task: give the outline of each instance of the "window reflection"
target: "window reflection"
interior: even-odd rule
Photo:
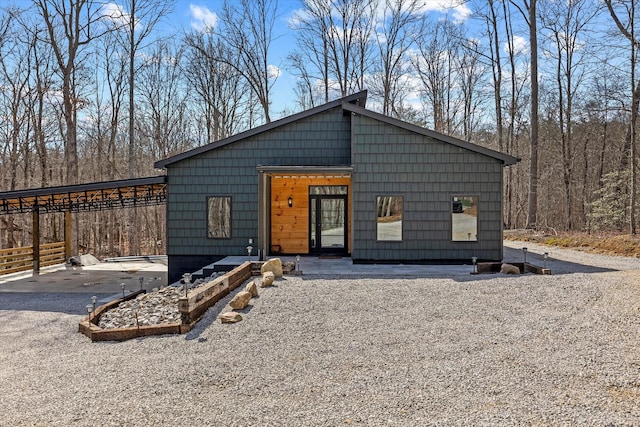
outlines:
[[[478,209],[477,211],[478,200],[477,196],[453,196],[451,203],[452,227],[452,241],[477,241],[477,225]]]
[[[382,241],[402,241],[403,200],[402,196],[378,196],[376,205],[377,215],[377,240]]]
[[[210,238],[231,238],[231,197],[227,196],[222,197],[209,197],[207,201],[207,236]]]

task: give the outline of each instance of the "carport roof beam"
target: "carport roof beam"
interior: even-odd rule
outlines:
[[[0,214],[27,213],[32,212],[37,208],[41,213],[64,212],[82,212],[139,206],[149,206],[162,204],[166,202],[166,176],[156,176],[143,178],[109,181],[35,189],[19,190],[0,193]],[[113,204],[114,200],[118,200],[119,204]]]

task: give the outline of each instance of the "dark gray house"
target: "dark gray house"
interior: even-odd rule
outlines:
[[[365,109],[366,95],[364,91],[157,162],[154,167],[167,169],[167,247],[170,282],[178,279],[183,272],[190,272],[228,255],[246,255],[249,242],[254,247],[253,256],[338,254],[352,257],[354,262],[467,262],[474,256],[481,260],[502,260],[503,167],[517,163],[517,158],[397,120]]]

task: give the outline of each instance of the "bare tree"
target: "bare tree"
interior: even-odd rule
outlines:
[[[139,136],[142,142],[139,147],[140,155],[147,154],[143,159],[150,161],[144,165],[149,167],[153,160],[170,156],[194,145],[190,132],[192,125],[189,119],[189,94],[182,75],[183,50],[164,40],[154,46],[139,73],[140,80],[137,91],[139,92],[138,111],[136,127],[139,131]]]
[[[637,191],[636,187],[637,173],[636,147],[637,141],[637,123],[640,99],[640,81],[636,81],[637,53],[640,47],[640,40],[636,34],[635,29],[635,24],[636,0],[624,1],[605,0],[606,6],[618,29],[621,33],[629,42],[629,46],[631,93],[632,95],[630,112],[631,114],[629,127],[628,140],[629,153],[630,189],[629,213],[630,217],[629,224],[629,230],[631,234],[636,234],[636,196]],[[624,23],[616,10],[616,6],[622,8],[623,16],[627,19]]]
[[[335,92],[338,96],[344,96],[351,92],[364,89],[366,76],[372,65],[372,39],[374,27],[375,1],[371,0],[303,0],[303,6],[294,20],[294,28],[296,32],[298,51],[289,56],[292,66],[305,83],[301,88],[306,88],[313,103],[316,97],[315,89],[318,82],[322,90],[323,98],[326,103]]]
[[[122,0],[119,5],[113,4],[105,12],[111,21],[112,29],[122,36],[121,45],[127,53],[128,59],[128,89],[129,111],[129,134],[128,157],[128,173],[131,178],[135,176],[135,93],[136,57],[141,49],[155,41],[147,41],[153,33],[154,28],[161,19],[172,10],[171,0]]]
[[[398,117],[402,106],[402,99],[407,89],[407,78],[410,71],[410,60],[408,53],[414,41],[423,30],[422,23],[424,22],[420,9],[421,3],[417,0],[384,0],[383,14],[376,33],[376,45],[378,51],[376,73],[380,78],[374,77],[372,84],[373,88],[380,86],[378,90],[379,94],[382,99],[382,113],[386,115],[393,115]]]
[[[484,77],[485,71],[481,63],[476,40],[463,40],[461,47],[461,54],[457,59],[457,66],[459,77],[459,87],[463,108],[461,133],[467,141],[471,141],[475,129],[478,123],[477,111],[479,107],[483,102],[481,98],[479,88]]]
[[[496,116],[496,131],[498,150],[504,151],[504,139],[502,109],[502,101],[503,97],[502,88],[503,71],[501,49],[499,25],[499,9],[496,9],[496,0],[487,0],[487,11],[482,16],[486,29],[485,35],[488,42],[489,52],[484,55],[489,61],[492,72],[492,78],[494,101],[494,108]]]
[[[526,227],[535,229],[537,225],[538,187],[538,150],[539,114],[539,93],[538,70],[537,11],[537,0],[509,0],[520,12],[527,25],[529,32],[530,56],[530,77],[531,81],[530,108],[529,179],[527,223]]]
[[[171,10],[169,0],[124,0],[124,4],[110,14],[110,18],[121,25],[116,31],[124,31],[126,40],[123,44],[128,54],[128,78],[129,120],[128,162],[128,178],[134,178],[136,169],[135,152],[135,95],[136,57],[138,53],[144,46],[148,37],[152,34],[153,29],[162,17]],[[130,242],[129,246],[131,251],[137,251],[138,244],[135,238],[136,233],[130,233]],[[133,228],[137,228],[137,209],[130,210],[130,222]]]
[[[574,103],[579,87],[582,83],[585,75],[584,63],[589,56],[581,38],[586,35],[587,26],[597,13],[597,8],[585,2],[576,1],[560,2],[542,2],[541,19],[543,27],[550,31],[545,50],[555,62],[555,77],[556,83],[558,122],[561,143],[562,171],[565,195],[563,206],[565,210],[565,228],[571,231],[575,219],[573,213],[575,179],[574,174],[575,164],[578,160],[575,153],[573,129],[574,125]]]
[[[205,140],[201,142],[207,144],[239,132],[248,128],[246,103],[250,101],[246,94],[250,91],[245,80],[238,73],[235,68],[215,59],[221,57],[231,57],[231,53],[226,51],[226,46],[210,32],[195,32],[185,36],[186,52],[186,71],[185,76],[189,81],[194,92],[195,108],[202,111],[201,115],[204,126]]]
[[[47,34],[46,41],[50,44],[55,56],[61,80],[62,106],[64,121],[66,179],[67,183],[77,183],[79,178],[78,171],[77,112],[83,105],[78,84],[78,68],[83,59],[82,51],[90,42],[105,32],[95,33],[95,24],[102,18],[100,4],[93,0],[32,0],[46,26]]]
[[[0,107],[4,113],[0,116],[0,143],[2,167],[4,172],[2,176],[2,187],[11,190],[16,189],[21,160],[24,152],[23,141],[28,116],[23,99],[24,94],[28,87],[30,68],[28,62],[29,55],[17,45],[11,42],[9,38],[16,40],[21,36],[16,33],[16,15],[19,11],[11,10],[0,21],[0,88]],[[4,219],[6,234],[6,240],[8,247],[12,247],[16,244],[14,216],[12,215]],[[28,151],[28,135],[26,139]],[[22,47],[28,49],[27,45]]]
[[[430,32],[425,32],[421,38],[417,40],[418,52],[412,59],[413,66],[421,83],[420,92],[427,101],[432,116],[434,131],[450,134],[454,133],[456,117],[459,112],[459,101],[454,93],[458,78],[457,74],[456,61],[460,51],[462,36],[460,32],[460,28],[448,20],[440,20],[426,27],[431,28]]]
[[[269,52],[273,36],[272,32],[277,14],[277,0],[241,0],[237,2],[225,1],[220,16],[220,28],[215,32],[227,48],[224,52],[230,54],[229,56],[220,56],[216,59],[235,69],[246,81],[262,107],[265,120],[268,124],[271,120],[270,111],[270,94],[277,75],[268,61]]]

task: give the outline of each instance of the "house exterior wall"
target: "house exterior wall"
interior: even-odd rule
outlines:
[[[169,283],[177,280],[183,272],[194,271],[225,256],[234,255],[245,255],[249,238],[254,240],[254,248],[258,246],[258,173],[256,169],[257,165],[306,166],[342,166],[351,164],[350,131],[350,118],[343,114],[342,108],[337,107],[276,128],[182,160],[167,166],[168,185],[167,202],[167,252],[169,259]],[[227,239],[212,239],[207,237],[207,198],[213,196],[231,196],[231,237]]]
[[[502,260],[502,164],[499,160],[396,127],[361,115],[352,115],[352,161],[353,165],[352,184],[353,210],[352,222],[353,238],[352,257],[354,261],[447,260],[470,260],[474,255],[483,260]],[[403,196],[403,241],[377,241],[376,226],[376,200],[377,196]],[[452,241],[452,223],[451,202],[453,196],[478,196],[478,240],[474,242]]]

